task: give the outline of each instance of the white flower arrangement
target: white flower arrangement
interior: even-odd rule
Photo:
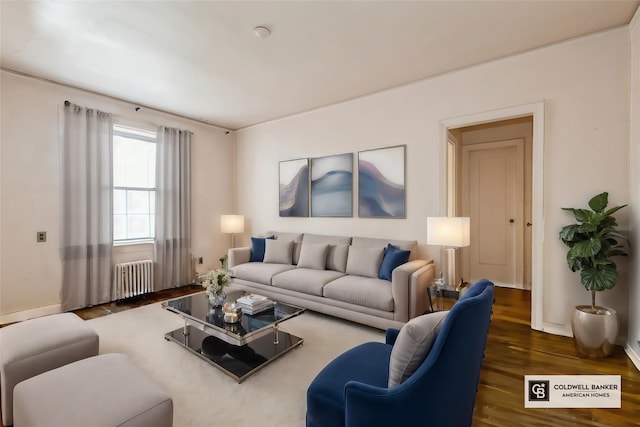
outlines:
[[[206,295],[211,297],[211,294],[218,294],[222,293],[223,289],[228,283],[230,279],[228,272],[222,269],[219,269],[212,271],[207,274],[200,277],[202,286],[206,289]]]

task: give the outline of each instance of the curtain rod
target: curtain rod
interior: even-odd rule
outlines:
[[[91,94],[129,104],[135,104],[134,102],[124,99],[80,87],[50,79],[41,77],[0,66],[0,70],[6,72],[16,75],[36,80],[69,88]],[[206,121],[163,110],[143,105],[141,106],[148,109],[163,114],[165,114],[185,120],[187,120],[214,128],[223,131],[227,134],[234,132],[228,128],[213,124]],[[142,108],[139,106],[135,108]]]
[[[159,125],[152,123],[145,123],[147,124],[158,128],[173,129],[173,128],[163,125]],[[188,132],[188,133],[193,135],[194,132],[188,129],[186,129],[174,128],[182,132]],[[64,105],[68,107],[69,106],[73,104],[73,105],[78,106],[74,104],[67,100],[64,100]],[[90,108],[77,106],[81,108],[85,108],[88,111],[94,111]],[[136,107],[135,110],[138,111],[140,110],[140,107]],[[226,131],[225,134],[229,134],[229,131]],[[119,115],[115,115],[116,117],[120,117]],[[112,116],[114,116],[113,113]],[[101,110],[96,110],[99,111]]]

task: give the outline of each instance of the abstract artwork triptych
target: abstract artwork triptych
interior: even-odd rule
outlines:
[[[279,211],[281,217],[353,217],[353,153],[347,153],[316,158],[281,161],[279,173]],[[358,216],[362,218],[405,218],[406,197],[405,184],[405,145],[358,152],[357,162],[358,172]]]

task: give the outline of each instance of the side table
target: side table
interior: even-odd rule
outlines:
[[[429,289],[428,295],[429,301],[429,305],[431,312],[447,310],[459,299],[460,295],[460,291],[456,290],[455,288],[446,286],[442,287],[432,285]]]

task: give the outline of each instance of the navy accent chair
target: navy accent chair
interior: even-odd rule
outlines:
[[[386,333],[386,343],[371,342],[360,345],[340,355],[326,366],[317,376],[307,390],[306,427],[362,427],[421,426],[465,427],[471,425],[475,400],[494,300],[494,284],[486,280],[481,280],[472,286],[450,310],[427,356],[415,373],[396,387],[388,388],[389,364],[392,348],[399,333],[399,329],[388,329]]]

